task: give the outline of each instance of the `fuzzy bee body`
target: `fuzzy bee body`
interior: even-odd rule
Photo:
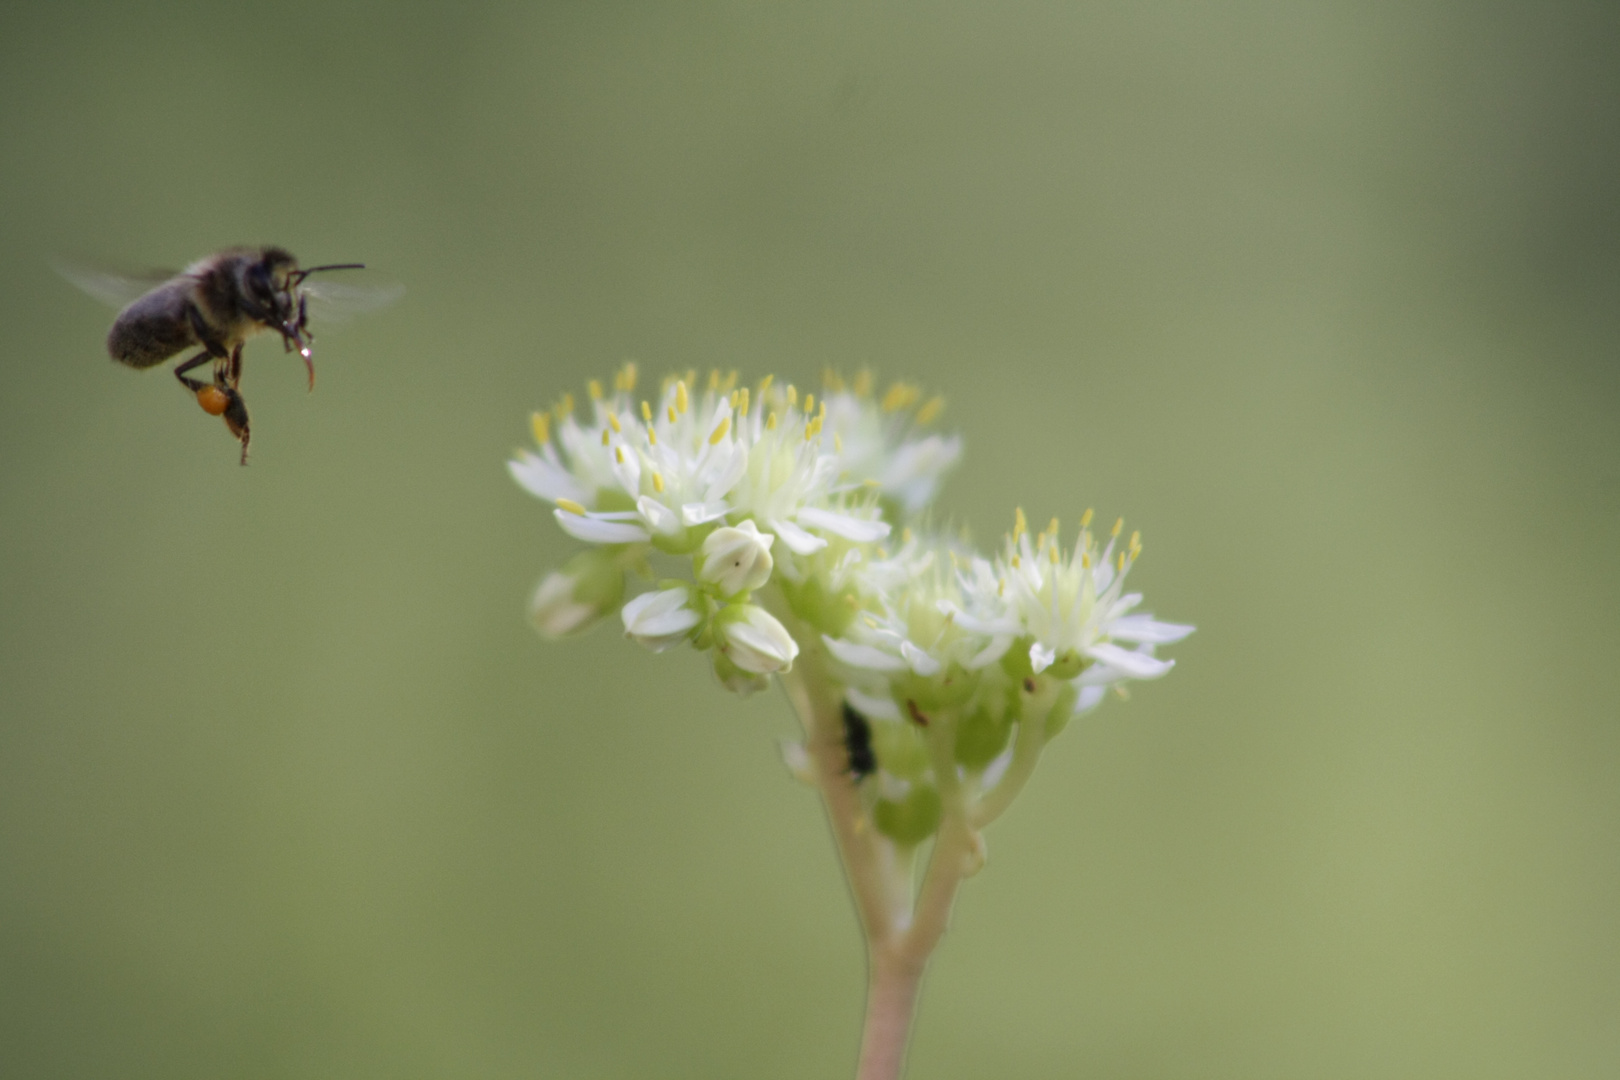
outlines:
[[[143,280],[63,264],[57,269],[92,295],[119,303],[126,301],[107,336],[107,350],[114,360],[137,369],[151,368],[192,347],[203,350],[176,367],[175,375],[208,414],[221,416],[242,447],[242,463],[246,462],[250,434],[248,414],[240,393],[243,343],[254,334],[270,329],[281,336],[285,351],[297,351],[305,363],[311,389],[314,381],[307,299],[316,290],[304,283],[309,274],[336,269],[363,269],[362,264],[336,264],[300,269],[294,255],[276,246],[229,248],[195,262],[180,273]],[[347,305],[357,310],[390,302],[399,290],[362,288],[348,292]],[[187,372],[212,359],[214,371],[211,384],[188,376]]]

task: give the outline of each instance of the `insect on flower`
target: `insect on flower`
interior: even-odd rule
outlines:
[[[846,701],[842,707],[842,717],[845,747],[849,758],[848,773],[856,783],[876,772],[878,766],[872,743],[872,731],[868,719]]]

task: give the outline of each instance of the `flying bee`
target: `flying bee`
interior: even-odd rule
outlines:
[[[229,431],[241,442],[241,463],[246,465],[251,423],[240,391],[243,346],[247,338],[266,329],[280,334],[285,352],[297,351],[306,366],[310,390],[314,386],[313,335],[307,326],[311,299],[318,308],[362,310],[391,302],[402,291],[398,287],[352,286],[306,281],[311,275],[328,271],[365,269],[362,263],[342,263],[300,268],[295,257],[281,247],[231,247],[194,263],[181,272],[128,275],[58,263],[57,269],[72,282],[98,298],[122,307],[106,339],[112,359],[138,369],[150,368],[193,346],[201,350],[173,369],[178,380],[208,414],[222,417]],[[210,360],[214,363],[211,383],[187,374]]]

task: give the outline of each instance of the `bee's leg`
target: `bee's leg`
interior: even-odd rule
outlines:
[[[234,389],[239,387],[242,375],[242,362],[243,346],[240,342],[231,350],[226,378],[228,385]]]
[[[211,358],[211,353],[205,350],[188,359],[174,369],[175,376],[188,391],[194,395],[205,388],[206,384],[196,379],[188,377],[185,373],[196,368]]]
[[[228,398],[227,404],[222,416],[230,432],[241,441],[240,465],[247,465],[250,436],[250,421],[244,400],[234,387],[228,387],[224,391]]]

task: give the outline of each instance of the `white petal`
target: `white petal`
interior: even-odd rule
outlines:
[[[825,539],[814,536],[790,521],[780,520],[770,523],[789,549],[798,555],[807,555],[826,547],[828,543]]]
[[[688,526],[695,526],[719,519],[725,516],[729,509],[726,503],[722,501],[714,502],[696,502],[684,504],[681,508],[682,522]]]
[[[609,544],[641,542],[651,539],[649,534],[642,526],[614,521],[606,521],[594,516],[583,516],[559,509],[553,512],[556,519],[565,532],[574,537],[588,542]]]
[[[1148,614],[1127,616],[1117,619],[1108,627],[1107,632],[1110,637],[1125,641],[1164,644],[1181,640],[1194,631],[1195,626],[1160,622]]]
[[[890,697],[881,697],[867,694],[854,687],[846,688],[845,696],[850,705],[867,718],[899,721],[901,717],[898,705]]]
[[[901,655],[907,661],[912,671],[921,676],[928,677],[935,675],[942,669],[941,663],[926,652],[909,641],[903,641],[900,646]]]
[[[1033,670],[1037,675],[1050,666],[1055,660],[1056,653],[1054,649],[1037,642],[1031,645],[1029,653]]]
[[[907,664],[899,657],[870,646],[857,644],[823,635],[823,641],[836,659],[851,666],[870,670],[890,672],[904,670]]]
[[[1081,686],[1073,713],[1075,715],[1081,715],[1094,709],[1101,701],[1106,693],[1106,686]]]
[[[638,497],[636,505],[642,519],[652,531],[668,535],[679,531],[681,524],[674,510],[648,495]]]
[[[1148,679],[1161,677],[1174,666],[1174,661],[1159,660],[1145,652],[1127,650],[1116,645],[1101,643],[1083,650],[1087,655],[1123,672],[1131,678]]]
[[[748,460],[747,450],[738,442],[723,442],[712,449],[713,454],[704,470],[705,489],[702,497],[705,503],[714,503],[724,498],[736,485],[746,471]]]
[[[508,462],[509,472],[520,485],[540,498],[554,502],[561,497],[582,503],[588,501],[589,496],[580,487],[571,474],[560,466],[529,451],[519,451],[519,457]]]
[[[970,670],[977,670],[1001,659],[1008,650],[1015,639],[1013,634],[996,634],[986,647],[968,661],[966,667]]]
[[[813,507],[801,508],[796,516],[800,523],[827,531],[856,542],[874,542],[888,536],[891,530],[888,524],[880,520],[864,519]]]

